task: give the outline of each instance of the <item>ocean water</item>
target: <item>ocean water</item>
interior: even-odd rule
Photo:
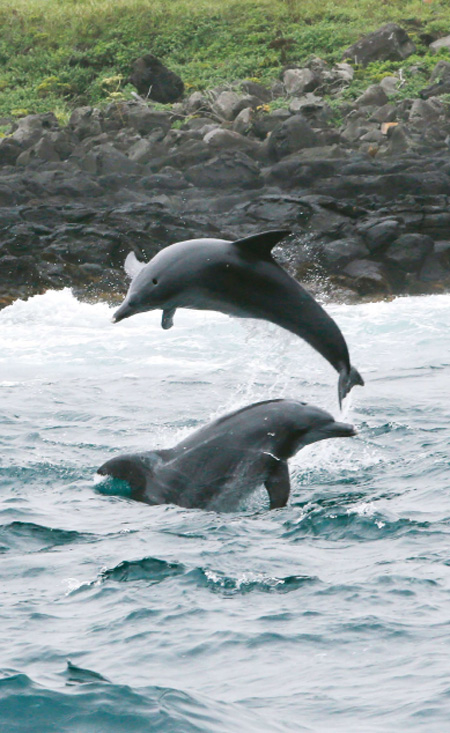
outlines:
[[[241,321],[212,313],[178,311],[172,331],[160,329],[160,313],[144,314],[113,326],[108,305],[80,303],[65,289],[14,303],[0,313],[0,729],[3,733],[196,732],[318,731],[354,733],[449,730],[450,715],[450,498],[449,474],[450,296],[411,297],[381,303],[327,307],[347,337],[352,360],[366,380],[366,387],[354,389],[339,415],[336,373],[301,340],[265,323]],[[95,476],[96,467],[117,453],[172,446],[189,432],[219,415],[256,400],[286,396],[316,404],[359,428],[356,438],[323,442],[304,449],[291,462],[292,494],[288,507],[270,512],[263,490],[237,512],[225,514],[135,503],[119,493],[116,484]]]

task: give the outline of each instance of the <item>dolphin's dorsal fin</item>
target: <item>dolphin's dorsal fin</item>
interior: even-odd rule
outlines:
[[[240,248],[242,252],[245,252],[261,259],[267,259],[271,258],[271,251],[275,245],[285,237],[291,234],[290,230],[271,230],[234,241],[234,245]]]
[[[126,273],[130,279],[134,279],[139,272],[144,268],[147,263],[139,261],[136,256],[134,252],[130,252],[127,256],[124,263],[124,268]]]

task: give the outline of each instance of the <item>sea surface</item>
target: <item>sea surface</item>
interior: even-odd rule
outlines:
[[[353,390],[340,414],[337,402],[337,376],[330,365],[299,339],[267,323],[226,318],[220,314],[178,311],[171,331],[160,329],[160,312],[141,314],[114,326],[109,305],[79,303],[68,289],[18,301],[0,312],[0,733],[155,733],[325,732],[330,733],[444,732],[450,730],[450,295],[404,298],[372,304],[327,307],[347,338],[353,362],[367,382]],[[128,500],[118,483],[95,475],[98,466],[118,453],[171,446],[213,418],[254,401],[286,396],[315,404],[357,427],[358,437],[310,445],[290,461],[292,492],[288,507],[270,512],[263,489],[237,511],[221,514],[166,505],[150,506]]]

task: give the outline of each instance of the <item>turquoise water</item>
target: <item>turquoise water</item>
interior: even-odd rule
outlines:
[[[450,532],[449,457],[450,295],[399,299],[389,303],[328,307],[347,337],[353,362],[366,379],[366,387],[353,389],[340,416],[337,404],[337,376],[325,361],[298,339],[268,324],[242,321],[211,313],[178,312],[173,330],[161,331],[159,313],[145,314],[112,326],[108,305],[79,303],[66,289],[16,303],[0,312],[1,473],[0,560],[0,730],[5,733],[174,731],[178,733],[255,731],[411,732],[448,730],[450,711]],[[311,402],[358,426],[357,438],[319,443],[302,450],[291,462],[292,496],[287,508],[270,512],[262,490],[239,512],[224,514],[166,506],[149,507],[110,493],[115,487],[94,477],[97,466],[120,452],[171,446],[191,431],[220,414],[261,399],[286,396]]]

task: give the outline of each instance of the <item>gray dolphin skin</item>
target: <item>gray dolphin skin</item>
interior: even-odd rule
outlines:
[[[351,366],[346,342],[338,326],[313,297],[272,258],[271,249],[291,232],[284,230],[273,230],[232,242],[220,239],[195,239],[178,242],[163,249],[147,264],[139,263],[133,252],[128,255],[125,265],[128,273],[134,275],[125,300],[112,319],[116,323],[135,314],[160,308],[163,312],[162,327],[167,329],[173,326],[173,317],[177,308],[208,309],[234,316],[267,320],[301,337],[322,355],[339,374],[338,393],[340,403],[355,384],[364,385],[363,379],[355,368]]]
[[[222,417],[201,428],[171,449],[121,455],[105,462],[98,470],[99,475],[107,475],[129,482],[133,499],[150,504],[174,504],[188,508],[199,508],[218,511],[234,511],[244,498],[263,485],[267,489],[271,509],[286,506],[290,492],[290,482],[287,461],[306,445],[328,438],[349,437],[357,434],[352,425],[338,422],[325,410],[290,399],[275,399],[252,404]]]

